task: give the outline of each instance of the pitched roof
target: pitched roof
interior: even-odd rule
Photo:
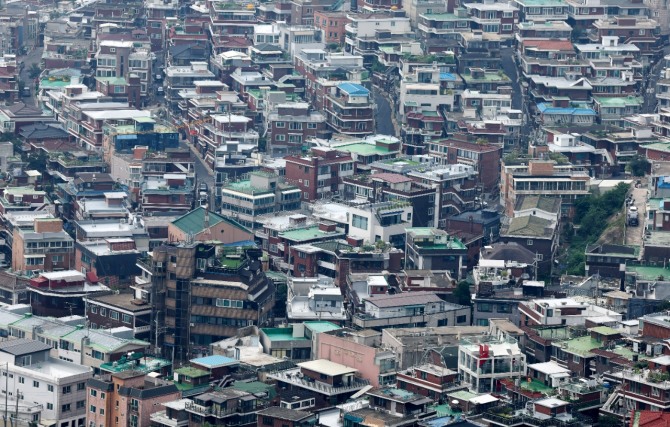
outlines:
[[[19,339],[15,339],[2,342],[0,342],[0,351],[2,352],[11,354],[15,356],[19,356],[33,353],[41,351],[50,350],[51,346],[36,340]]]
[[[261,410],[257,413],[260,415],[271,416],[282,420],[299,421],[312,416],[311,412],[308,412],[286,408],[275,406]]]
[[[497,242],[482,251],[481,256],[483,258],[489,260],[516,261],[520,263],[533,264],[535,260],[535,254],[523,246],[515,242],[511,242],[505,243],[501,242]]]
[[[551,238],[554,233],[555,225],[552,221],[534,216],[530,216],[519,217],[511,219],[509,224],[502,234],[507,235],[525,236],[530,237],[547,238]]]
[[[380,308],[403,306],[410,305],[423,305],[429,303],[443,303],[444,301],[432,292],[421,291],[417,292],[413,292],[389,295],[375,295],[365,299],[368,302]]]
[[[205,229],[205,208],[200,207],[178,218],[171,223],[184,232],[190,234],[197,234],[201,232]],[[209,211],[209,227],[213,226],[223,221],[242,230],[249,231],[240,224],[234,221],[224,217],[214,212]]]
[[[22,127],[19,134],[22,138],[34,140],[45,139],[51,139],[68,138],[69,134],[65,131],[61,125],[57,124],[36,123],[32,125]]]
[[[560,198],[534,195],[527,195],[518,197],[515,208],[516,211],[533,209],[541,210],[546,212],[555,214],[560,212],[561,204]]]
[[[637,411],[634,415],[631,420],[630,427],[667,427],[670,423],[670,413],[666,413],[653,411]]]

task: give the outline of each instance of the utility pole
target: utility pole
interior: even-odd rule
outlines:
[[[4,427],[7,427],[8,415],[8,397],[9,393],[8,386],[8,377],[9,379],[8,370],[8,362],[4,365],[6,366],[5,377],[6,381],[5,382],[5,401],[4,422]]]
[[[14,425],[18,426],[18,418],[19,400],[24,397],[23,396],[18,388],[16,391],[16,398],[15,413],[14,420],[12,424],[17,423]]]

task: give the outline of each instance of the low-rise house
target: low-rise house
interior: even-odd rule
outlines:
[[[445,302],[434,293],[424,291],[390,295],[373,295],[363,301],[363,312],[355,313],[352,319],[354,325],[361,328],[380,329],[391,327],[426,326],[461,326],[470,324],[470,309],[462,306]]]

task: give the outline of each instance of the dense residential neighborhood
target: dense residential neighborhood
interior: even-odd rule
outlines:
[[[23,0],[0,0],[0,373],[0,415],[3,427],[657,427],[670,425],[670,5],[658,0]]]

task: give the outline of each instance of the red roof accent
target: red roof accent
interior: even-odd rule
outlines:
[[[412,179],[406,176],[400,174],[390,173],[375,173],[369,176],[372,179],[379,179],[391,183],[400,183],[404,182],[413,181]]]
[[[532,47],[542,50],[571,51],[575,52],[574,51],[574,47],[571,41],[565,40],[523,40],[523,47]]]
[[[639,417],[638,422],[634,425],[636,417],[634,413],[631,419],[630,426],[641,427],[666,427],[670,426],[670,413],[650,411],[639,411]]]
[[[90,271],[86,273],[86,278],[89,282],[93,283],[97,283],[99,280],[97,276],[94,272]]]

